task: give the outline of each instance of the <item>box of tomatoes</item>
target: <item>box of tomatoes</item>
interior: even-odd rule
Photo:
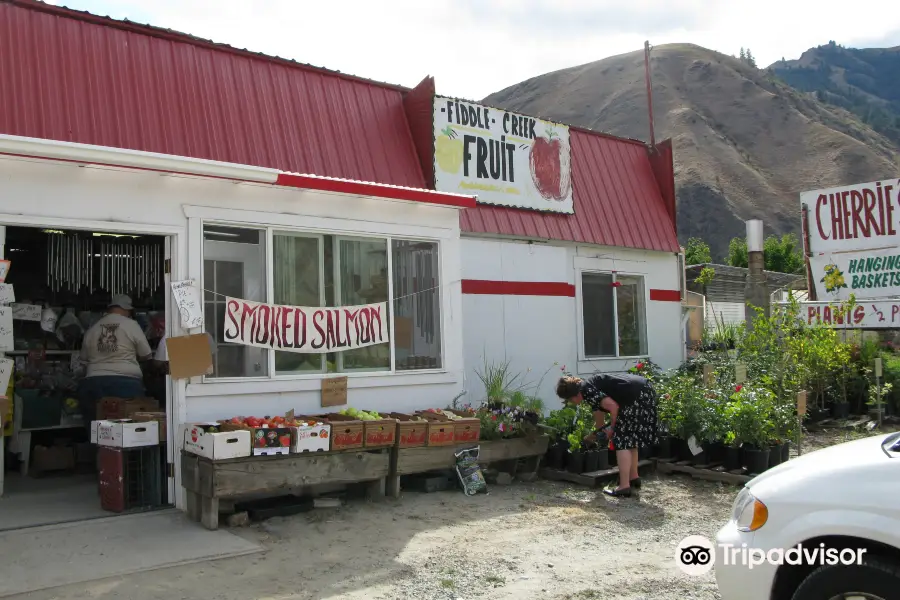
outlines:
[[[287,420],[282,416],[260,418],[252,417],[235,417],[230,420],[220,422],[221,431],[233,431],[246,430],[250,432],[252,451],[253,456],[262,456],[286,454],[290,453],[295,431]]]
[[[193,423],[185,425],[184,429],[183,450],[187,452],[208,458],[214,461],[245,457],[249,457],[251,453],[250,434],[248,430],[223,431],[221,425],[217,422],[208,423]]]

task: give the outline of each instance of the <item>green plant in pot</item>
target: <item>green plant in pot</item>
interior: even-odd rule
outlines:
[[[564,407],[562,409],[551,411],[549,417],[545,420],[545,424],[551,428],[550,433],[553,442],[548,449],[547,461],[550,468],[561,470],[565,467],[565,463],[567,452],[569,447],[568,436],[573,430],[575,420],[577,415],[576,410],[572,407]]]
[[[757,474],[763,472],[769,468],[770,449],[769,444],[774,429],[772,420],[773,396],[769,390],[761,387],[739,392],[743,395],[741,403],[744,414],[743,427],[744,446],[743,444],[744,460],[749,472]]]

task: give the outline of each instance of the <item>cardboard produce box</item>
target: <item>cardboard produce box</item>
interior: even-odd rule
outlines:
[[[295,429],[288,427],[260,427],[256,428],[239,425],[226,421],[220,421],[219,425],[222,432],[227,432],[244,430],[249,432],[253,456],[264,456],[288,454],[293,444]]]
[[[397,420],[397,445],[401,448],[419,447],[425,446],[427,442],[430,425],[427,420],[413,420],[421,418],[415,416],[399,413],[390,413],[389,416]]]
[[[367,449],[373,449],[391,447],[396,444],[396,429],[397,423],[396,419],[362,420],[358,420],[348,415],[334,414],[330,414],[326,416],[336,426],[346,422],[361,423],[363,428],[363,447]]]
[[[364,426],[362,422],[343,415],[324,415],[326,416],[312,417],[330,423],[332,427],[331,434],[331,451],[342,451],[359,449],[363,448],[365,443],[364,434]]]
[[[426,446],[450,446],[455,445],[455,423],[447,417],[440,414],[422,411],[415,414],[424,418],[429,421],[429,428]]]
[[[294,441],[290,451],[293,453],[318,452],[325,452],[330,451],[332,425],[318,420],[314,425],[308,424],[294,427]]]
[[[136,412],[131,417],[131,419],[137,422],[157,421],[159,424],[159,436],[160,442],[165,442],[167,439],[167,416],[165,412]]]
[[[128,419],[138,412],[159,412],[160,408],[157,400],[153,398],[137,398],[127,399],[111,397],[107,397],[99,400],[97,404],[96,419],[101,420]]]
[[[463,443],[476,442],[480,440],[480,433],[481,421],[473,413],[469,412],[454,410],[445,410],[444,412],[450,413],[461,418],[453,420],[455,432],[454,437],[456,443]]]
[[[154,446],[159,444],[159,423],[155,421],[143,422],[136,422],[128,419],[102,421],[98,424],[97,435],[97,443],[101,446],[128,448],[147,446]]]
[[[41,445],[36,445],[33,449],[31,458],[32,462],[31,468],[38,472],[62,471],[73,470],[75,467],[75,455],[74,450],[71,446],[57,445],[48,447]]]
[[[206,423],[185,424],[183,439],[183,451],[208,458],[214,461],[251,456],[251,432],[247,429],[243,429],[224,432],[220,430],[220,423]]]

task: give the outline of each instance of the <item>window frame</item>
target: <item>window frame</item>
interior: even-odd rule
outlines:
[[[328,373],[325,355],[322,355],[323,370],[316,372],[277,374],[275,370],[275,350],[267,349],[268,375],[258,377],[213,377],[205,375],[200,378],[203,384],[262,382],[266,381],[319,380],[328,377],[346,376],[350,378],[363,377],[410,376],[447,373],[447,342],[445,333],[447,302],[443,277],[445,244],[442,238],[436,237],[363,231],[359,232],[326,228],[309,228],[285,224],[236,221],[219,218],[207,218],[199,217],[200,245],[200,264],[204,265],[205,257],[204,231],[207,226],[253,228],[265,231],[266,249],[265,255],[266,285],[266,303],[274,304],[274,235],[279,234],[319,239],[319,285],[320,303],[324,305],[325,236],[333,236],[337,248],[339,239],[371,239],[385,240],[387,252],[388,286],[388,316],[391,335],[390,342],[390,369],[378,370],[355,369],[345,372]],[[439,290],[440,364],[439,368],[397,371],[394,329],[393,239],[405,241],[431,243],[437,247],[437,278]],[[200,280],[202,289],[206,290],[205,273],[201,267]],[[201,330],[206,333],[205,318]],[[338,269],[337,261],[332,268]]]
[[[648,321],[649,292],[646,283],[646,273],[616,271],[607,269],[591,268],[577,268],[576,273],[576,287],[577,307],[578,361],[585,362],[611,360],[631,360],[644,358],[649,355],[649,338],[647,334]],[[614,343],[615,355],[597,356],[588,356],[585,349],[584,303],[583,294],[583,273],[606,275],[611,275],[613,283],[617,281],[619,277],[635,278],[640,280],[643,313],[642,318],[642,337],[646,345],[646,352],[638,355],[619,355],[619,343],[618,288],[614,287],[613,300]]]

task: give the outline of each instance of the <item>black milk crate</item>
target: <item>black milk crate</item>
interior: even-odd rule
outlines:
[[[100,446],[98,454],[100,477],[101,503],[102,508],[115,512],[122,512],[136,510],[146,510],[161,507],[163,496],[161,454],[158,446],[149,446],[133,448],[116,448]]]

